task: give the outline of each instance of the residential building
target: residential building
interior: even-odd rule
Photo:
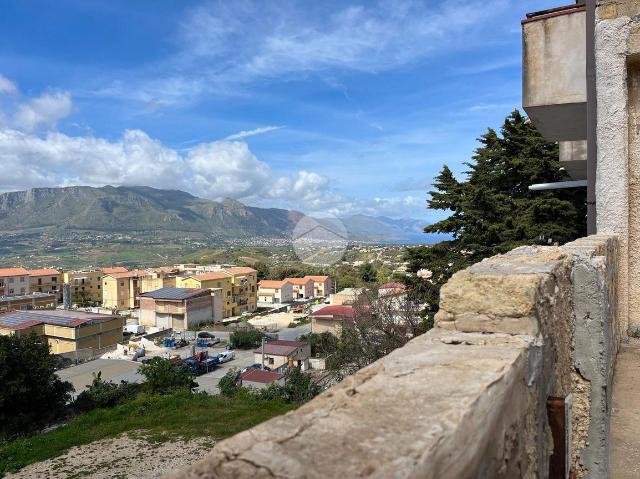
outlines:
[[[39,269],[35,270],[29,270],[29,283],[31,292],[50,293],[55,294],[60,302],[62,299],[62,292],[63,276],[61,272],[55,269]]]
[[[378,292],[378,297],[397,296],[406,294],[406,286],[402,283],[394,282],[390,282],[384,284],[379,287]]]
[[[48,293],[33,292],[25,295],[4,296],[0,297],[0,313],[19,310],[56,309],[58,302],[58,297],[56,294]]]
[[[140,273],[140,278],[141,284],[140,289],[142,293],[153,291],[164,288],[176,287],[175,277],[178,273],[178,269],[174,267],[159,267],[147,269]]]
[[[313,297],[328,297],[332,292],[332,281],[330,277],[325,275],[309,275],[304,277],[305,279],[309,278],[313,280],[314,284],[314,290]]]
[[[56,354],[69,352],[87,348],[98,349],[112,346],[121,341],[124,323],[124,319],[115,315],[105,315],[78,311],[62,310],[40,310],[36,311],[14,311],[0,315],[0,335],[24,335],[34,333],[47,339],[52,353]]]
[[[19,267],[12,268],[0,268],[0,297],[5,296],[24,295],[30,293],[29,280],[29,275],[26,269]]]
[[[232,276],[224,272],[215,272],[205,273],[187,277],[176,277],[176,287],[183,288],[221,289],[222,298],[222,314],[223,318],[227,318],[233,316],[232,288],[233,284]]]
[[[72,302],[77,303],[83,303],[88,302],[95,303],[99,303],[103,301],[102,286],[102,276],[106,274],[118,274],[127,272],[127,269],[123,267],[107,267],[94,269],[64,272],[63,277],[64,283],[70,284],[71,290]]]
[[[263,347],[259,348],[254,351],[254,360],[256,364],[262,364],[271,371],[282,370],[287,368],[298,367],[304,371],[308,369],[311,352],[310,346],[307,342],[284,340],[272,340],[274,341],[265,342]]]
[[[273,384],[284,386],[285,382],[285,378],[284,374],[270,371],[252,368],[250,368],[240,374],[240,385],[247,388],[261,389],[268,387]]]
[[[222,270],[232,276],[232,316],[238,316],[246,312],[252,313],[256,311],[257,307],[257,271],[249,267],[230,267]]]
[[[138,297],[142,291],[143,278],[147,277],[147,271],[143,270],[136,270],[132,271],[106,274],[102,277],[102,307],[115,310],[124,310],[133,309],[138,307]]]
[[[330,305],[352,305],[359,301],[366,293],[366,288],[346,288],[336,293],[330,295]]]
[[[293,301],[293,285],[289,282],[285,280],[280,281],[272,280],[261,280],[258,285],[258,302],[263,303],[288,303]]]
[[[340,305],[328,305],[312,313],[311,312],[312,326],[312,333],[316,334],[320,334],[328,331],[338,337],[341,335],[345,322],[354,320],[354,309],[352,306]]]
[[[308,299],[314,297],[314,280],[309,277],[304,278],[285,278],[285,282],[286,281],[292,284],[293,288],[293,293],[294,299]]]
[[[203,323],[222,322],[222,289],[182,288],[163,288],[155,291],[142,293],[139,297],[140,312],[139,321],[141,325],[155,327],[162,329],[186,330],[190,327]]]

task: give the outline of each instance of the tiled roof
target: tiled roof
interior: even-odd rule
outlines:
[[[285,281],[296,285],[306,285],[309,281],[313,281],[311,278],[307,277],[305,278],[285,278],[284,282]]]
[[[275,356],[288,356],[294,351],[308,344],[304,342],[299,341],[279,340],[273,340],[265,343],[264,348],[264,353]],[[257,353],[262,353],[262,348],[260,347],[253,352]]]
[[[157,290],[140,294],[140,297],[145,297],[163,300],[184,300],[201,296],[208,296],[212,293],[210,289],[196,288],[162,288]]]
[[[323,282],[330,278],[328,277],[330,276],[322,275],[308,275],[303,279],[311,279],[315,282]]]
[[[311,316],[318,317],[351,318],[355,317],[354,316],[354,311],[351,306],[339,305],[329,305],[331,306],[326,306],[312,313]]]
[[[241,374],[241,378],[243,381],[254,382],[269,384],[278,381],[284,377],[284,375],[279,373],[259,369],[251,368]]]
[[[249,267],[232,267],[228,268],[225,268],[225,272],[226,271],[235,275],[240,274],[247,274],[256,273],[258,272],[254,269]]]
[[[208,272],[210,273],[205,273],[192,276],[190,276],[194,279],[201,281],[213,280],[222,279],[227,279],[231,276],[228,273],[224,272]]]
[[[36,276],[50,276],[59,275],[60,271],[53,269],[38,269],[34,270],[29,270],[28,272],[29,276],[35,277]]]
[[[41,323],[67,327],[76,327],[86,323],[97,322],[101,322],[117,318],[117,316],[66,310],[35,310],[31,311],[16,311],[3,314],[0,315],[0,328],[7,329],[23,329]]]
[[[407,288],[406,287],[403,283],[393,282],[389,282],[391,283],[386,283],[379,287],[379,289],[399,289],[403,290]]]
[[[28,271],[26,269],[19,267],[15,267],[17,268],[0,268],[0,277],[19,276],[24,276],[28,275]]]
[[[101,268],[102,273],[107,274],[120,273],[124,273],[128,271],[126,268],[122,267],[104,267],[106,268]]]
[[[285,280],[282,281],[274,280],[263,280],[258,283],[259,288],[280,288],[286,284],[289,282]]]

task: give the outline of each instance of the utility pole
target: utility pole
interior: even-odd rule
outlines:
[[[265,355],[264,351],[265,337],[263,336],[261,340],[261,370],[264,370],[264,363]]]

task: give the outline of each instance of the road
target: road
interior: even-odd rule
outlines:
[[[63,380],[71,382],[75,389],[74,397],[84,390],[92,383],[94,373],[101,372],[101,376],[103,380],[118,383],[122,380],[130,382],[140,382],[144,379],[137,371],[140,364],[129,360],[109,359],[98,359],[57,371],[57,375]]]

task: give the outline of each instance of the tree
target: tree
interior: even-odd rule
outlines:
[[[86,390],[79,394],[74,403],[74,408],[78,411],[84,412],[98,408],[109,408],[128,401],[134,399],[141,388],[139,384],[122,381],[119,385],[109,381],[104,381],[101,377],[101,370],[97,374],[93,372],[93,377],[92,384],[88,386]]]
[[[175,364],[168,360],[156,356],[140,366],[139,371],[145,378],[144,388],[152,394],[168,394],[180,390],[192,391],[198,386],[190,369],[185,364]]]
[[[366,283],[375,283],[377,279],[377,272],[374,266],[370,262],[366,262],[359,266],[358,273],[361,279]]]
[[[561,169],[557,144],[546,141],[529,121],[516,109],[506,118],[499,136],[492,128],[479,138],[480,145],[467,166],[466,179],[458,181],[446,164],[435,179],[428,203],[429,208],[447,211],[450,216],[425,228],[425,232],[450,234],[453,239],[430,247],[409,248],[405,258],[413,275],[405,279],[411,294],[427,303],[425,312],[431,320],[436,312],[440,288],[453,273],[484,258],[507,251],[521,245],[565,243],[586,234],[586,191],[581,188],[535,191],[528,190],[530,184],[561,181],[568,178]],[[418,271],[430,273],[421,276]]]
[[[70,383],[61,381],[55,373],[55,359],[49,352],[49,346],[45,338],[32,334],[27,336],[0,336],[0,437],[10,437],[17,434],[35,431],[62,416],[66,411],[66,406],[70,399],[70,394],[73,388]]]
[[[239,372],[237,368],[231,368],[219,381],[218,386],[221,395],[229,398],[235,396],[240,389],[240,387],[238,383],[239,379]]]
[[[234,347],[240,349],[251,349],[256,347],[260,344],[261,340],[264,335],[262,332],[255,329],[247,329],[233,332],[230,337],[230,340]]]
[[[338,338],[333,334],[327,331],[320,333],[309,333],[305,335],[301,335],[299,339],[300,341],[309,342],[312,356],[326,356],[336,352],[338,344]]]
[[[287,402],[300,403],[307,402],[320,393],[320,387],[315,383],[314,383],[310,375],[300,370],[301,369],[296,367],[288,370],[285,380],[284,391],[284,397]]]

